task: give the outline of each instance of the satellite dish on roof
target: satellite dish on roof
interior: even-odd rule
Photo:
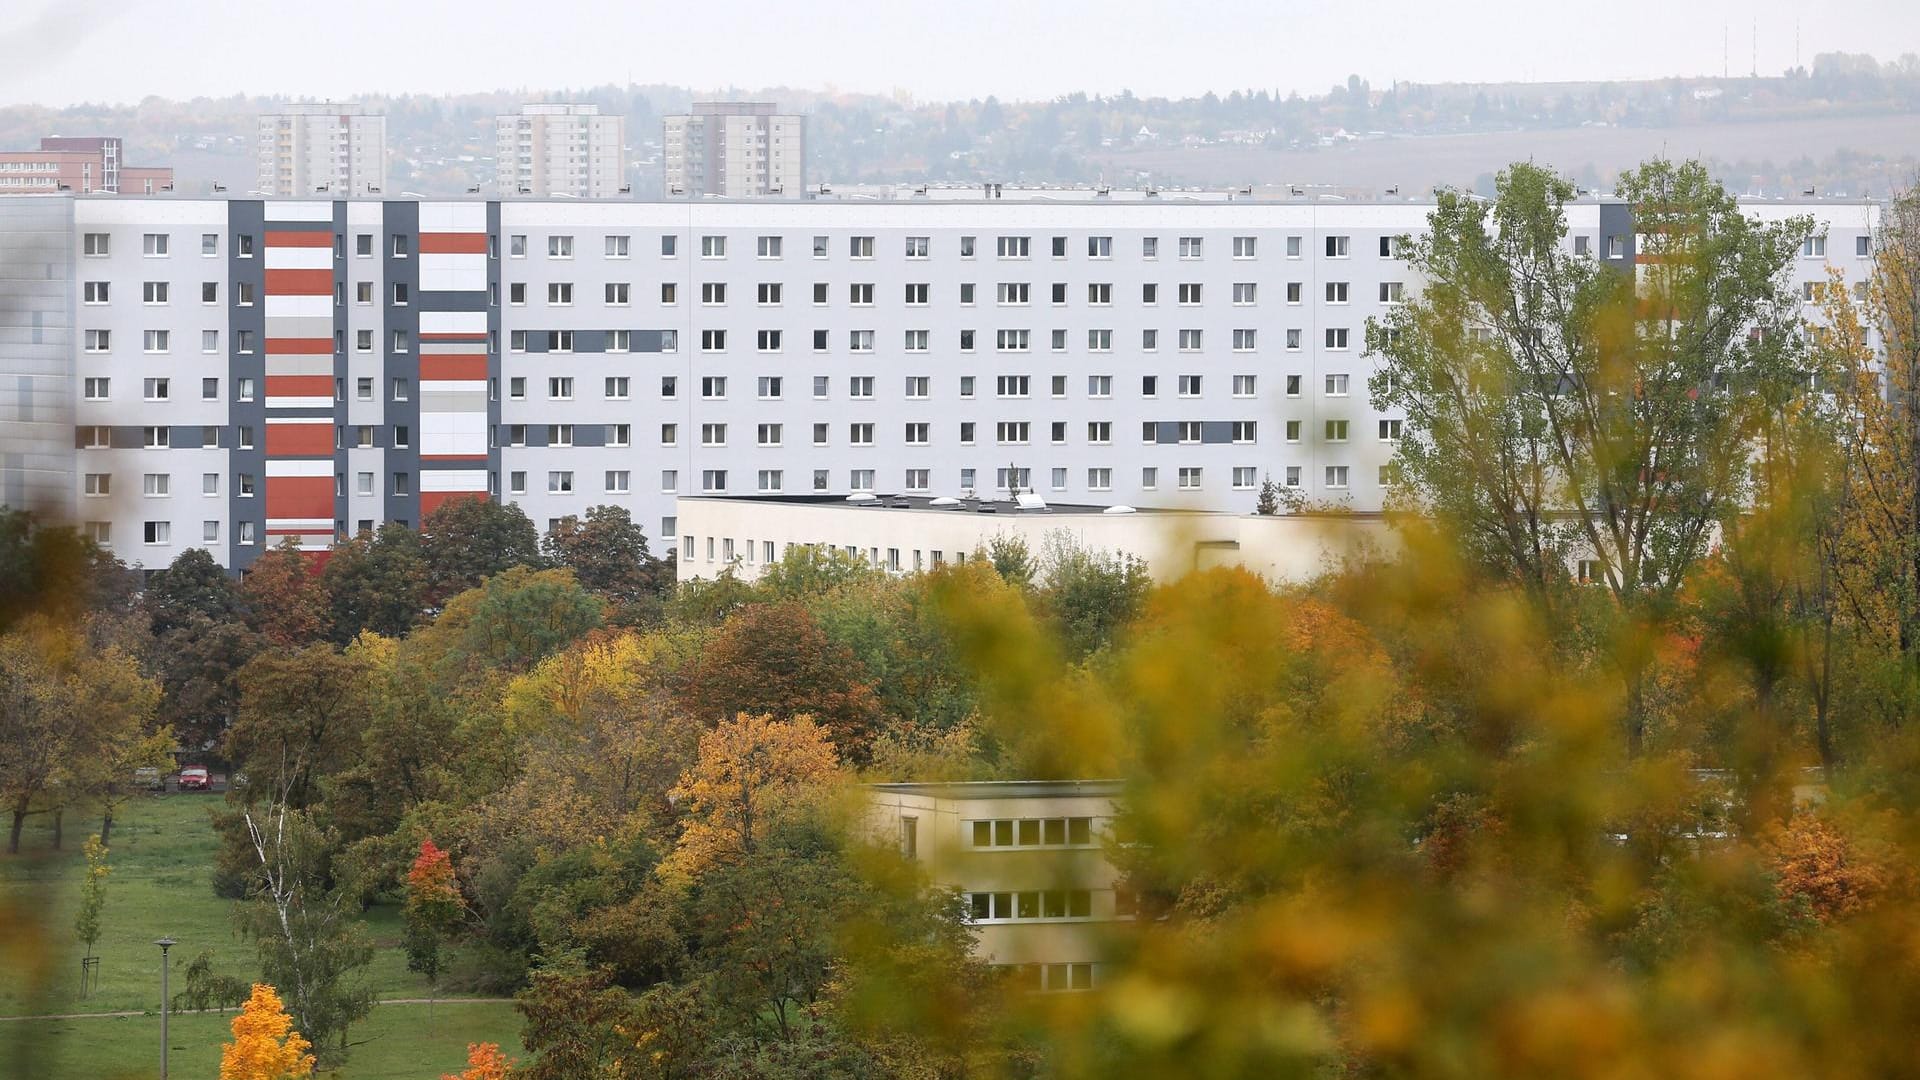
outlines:
[[[1101,511],[1103,515],[1123,515],[1137,513],[1134,507],[1126,505],[1114,505],[1105,508]]]
[[[869,492],[856,492],[846,497],[846,501],[852,503],[864,503],[876,501],[876,496]]]

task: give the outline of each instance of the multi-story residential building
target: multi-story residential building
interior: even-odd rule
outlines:
[[[596,104],[527,104],[516,114],[496,116],[496,193],[501,196],[609,198],[630,192],[624,116],[601,115]]]
[[[868,826],[881,843],[896,842],[903,856],[921,863],[933,885],[960,891],[977,935],[975,949],[981,959],[1015,973],[1022,988],[1037,991],[1089,990],[1100,984],[1105,951],[1103,937],[1119,921],[1134,918],[1135,906],[1103,848],[1112,831],[1122,785],[1116,781],[991,781],[950,783],[881,783],[869,787]]]
[[[194,545],[236,568],[289,534],[314,549],[385,520],[415,524],[440,501],[463,492],[516,502],[540,525],[604,502],[625,506],[656,540],[677,539],[676,496],[860,492],[963,496],[1030,487],[1049,501],[1247,511],[1268,474],[1313,503],[1378,509],[1400,419],[1370,406],[1364,324],[1420,288],[1396,244],[1427,225],[1422,202],[1186,201],[1052,194],[1049,200],[736,202],[309,200],[147,198],[15,200],[65,245],[64,279],[5,278],[0,311],[39,313],[9,333],[62,366],[35,384],[34,416],[72,416],[66,445],[29,448],[40,483],[65,484],[78,519],[128,561],[157,567]],[[1754,216],[1814,215],[1825,233],[1791,269],[1810,301],[1833,264],[1855,279],[1865,273],[1877,208],[1864,202],[1748,203]],[[1635,234],[1625,204],[1589,198],[1567,208],[1569,253],[1632,266]],[[26,465],[0,458],[0,491]]]
[[[278,112],[258,116],[257,192],[283,197],[310,197],[316,194],[335,197],[380,195],[387,184],[386,117],[357,104],[324,102],[286,105]]]
[[[777,196],[800,197],[805,185],[805,117],[780,113],[776,104],[744,102],[694,103],[691,114],[663,117],[663,193],[670,198],[714,195],[737,198]]]
[[[83,195],[96,192],[153,194],[173,190],[174,176],[172,167],[132,166],[124,164],[121,138],[115,136],[93,137],[43,136],[38,150],[0,151],[0,194],[40,194],[68,191]]]

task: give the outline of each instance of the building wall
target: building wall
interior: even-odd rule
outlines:
[[[803,116],[777,113],[766,103],[697,103],[695,114],[663,117],[663,193],[670,198],[719,195],[731,198],[750,198],[774,195],[797,198],[804,192],[805,154]]]
[[[71,518],[76,489],[74,431],[76,345],[74,339],[75,284],[71,268],[75,250],[70,200],[58,198],[0,200],[0,505],[43,513],[57,521]]]
[[[299,107],[287,112],[260,115],[258,122],[258,161],[257,190],[273,196],[297,198],[355,196],[383,193],[386,187],[386,118],[352,105]]]
[[[975,918],[977,956],[994,965],[1091,964],[1096,985],[1105,942],[1118,917],[1116,886],[1119,876],[1103,852],[1117,809],[1118,783],[1067,781],[876,785],[869,789],[869,827],[882,843],[895,843],[922,865],[932,885],[956,889],[965,894],[1079,890],[1090,892],[1090,907],[1086,915],[1048,918]],[[1089,831],[1086,843],[1042,846],[974,846],[974,822],[1088,818]]]
[[[517,114],[496,116],[496,194],[506,197],[526,196],[540,198],[562,195],[580,198],[615,198],[628,186],[624,116],[599,115],[595,106],[529,105]]]
[[[926,495],[997,494],[1012,467],[1050,501],[1246,512],[1263,477],[1297,478],[1303,496],[1364,511],[1378,509],[1391,444],[1378,437],[1361,337],[1383,281],[1418,288],[1401,260],[1379,255],[1379,239],[1422,230],[1429,207],[1418,203],[1005,201],[594,202],[538,199],[428,203],[398,200],[298,201],[303,226],[328,231],[333,296],[273,302],[306,311],[333,339],[311,366],[332,373],[336,402],[298,419],[333,418],[334,478],[333,535],[391,519],[418,523],[426,436],[464,436],[486,407],[486,491],[521,504],[538,525],[604,502],[625,506],[655,541],[677,536],[676,497],[701,494],[900,492],[924,476]],[[211,531],[230,566],[248,561],[226,547],[245,519],[270,543],[257,497],[237,520],[222,509],[248,454],[264,454],[266,257],[292,203],[127,197],[60,200],[71,221],[74,295],[91,279],[110,283],[109,302],[75,305],[74,375],[112,378],[111,398],[90,403],[75,383],[74,424],[115,427],[113,448],[82,451],[75,491],[83,520],[104,522],[127,559],[158,566]],[[1856,278],[1869,264],[1853,254],[1875,211],[1862,203],[1756,205],[1754,214],[1814,213],[1829,230],[1825,257],[1795,260],[1795,281],[1821,281],[1830,262]],[[427,334],[476,334],[486,319],[485,402],[467,385],[444,387],[432,408],[418,393]],[[1570,226],[1604,258],[1602,204],[1570,207]],[[170,471],[172,503],[139,497],[144,472]],[[467,360],[451,383],[472,384],[474,339],[436,340]],[[166,544],[127,543],[161,513],[174,523]],[[141,379],[164,373],[173,381],[169,401],[143,401]],[[110,498],[78,496],[91,471],[115,472]],[[145,450],[143,429],[164,422],[178,436],[169,450]],[[169,281],[169,304],[142,303],[145,280]],[[1027,258],[998,257],[1001,236],[1028,238]],[[233,275],[257,275],[254,304],[238,303]],[[998,304],[999,284],[1026,284],[1026,305]],[[997,349],[1000,330],[1026,331],[1026,351]],[[169,331],[166,354],[143,352],[145,330]],[[143,234],[168,235],[168,256],[143,255]],[[85,255],[87,232],[109,235],[110,255]],[[1025,396],[1000,396],[1000,376],[1028,378]],[[86,352],[87,329],[110,331],[107,351]],[[1025,441],[1001,442],[999,424],[1028,424]],[[220,499],[198,502],[202,473],[214,474]],[[780,425],[780,445],[759,445],[760,424]],[[1256,284],[1254,304],[1233,303],[1234,284]],[[1327,420],[1348,422],[1346,442],[1326,439]],[[1349,302],[1328,303],[1325,287],[1345,281]],[[1347,237],[1346,257],[1325,255],[1328,237]],[[410,379],[409,401],[392,400],[392,379]],[[1327,348],[1326,330],[1346,329],[1347,348]],[[1111,286],[1111,303],[1090,303],[1090,285]],[[760,238],[779,239],[780,257],[760,257]],[[759,286],[779,286],[781,303],[759,303]],[[1181,304],[1180,285],[1200,285],[1199,303]],[[1238,329],[1256,331],[1251,350],[1233,347]],[[255,427],[251,450],[236,446],[242,423]],[[1254,238],[1252,257],[1234,257],[1238,237]],[[1197,349],[1182,351],[1179,333],[1200,330]],[[215,353],[200,352],[203,331],[218,330]],[[1200,241],[1197,257],[1181,257],[1181,237]],[[1110,255],[1090,257],[1090,241],[1111,240]],[[1106,443],[1091,440],[1089,424],[1110,424]],[[1328,390],[1328,375],[1346,375],[1346,394]],[[241,259],[234,245],[245,234],[257,254]],[[1110,348],[1092,347],[1094,330],[1111,331]],[[910,424],[925,424],[925,443],[908,442]],[[1346,468],[1346,486],[1329,483],[1329,467]],[[486,282],[475,290],[472,265],[485,261]],[[254,400],[236,400],[250,371]]]

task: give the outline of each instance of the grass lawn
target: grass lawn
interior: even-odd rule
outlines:
[[[381,1005],[350,1032],[355,1045],[344,1069],[319,1075],[344,1080],[432,1080],[464,1069],[468,1042],[500,1042],[511,1056],[520,1057],[518,1018],[510,1004],[483,1002],[440,1002],[429,1011],[426,1005]],[[151,1080],[158,1077],[159,1019],[153,1016],[24,1023],[0,1022],[0,1075],[95,1080]],[[175,1015],[169,1020],[170,1075],[176,1079],[217,1077],[222,1044],[229,1039],[232,1013]]]
[[[231,903],[214,895],[211,886],[215,841],[206,811],[221,804],[217,795],[171,794],[137,799],[124,807],[115,824],[99,943],[99,987],[84,1000],[78,995],[80,949],[72,930],[83,861],[79,846],[98,825],[98,818],[68,816],[65,851],[50,851],[50,824],[44,816],[30,819],[19,856],[0,855],[0,1016],[156,1010],[160,1001],[157,937],[173,936],[171,990],[184,990],[184,967],[203,950],[211,952],[215,971],[251,982],[259,972],[253,945],[232,930]],[[517,1052],[519,1023],[509,1004],[435,1005],[432,1031],[425,1026],[426,1006],[383,1005],[350,1033],[351,1041],[371,1040],[355,1051],[342,1077],[437,1077],[462,1065],[466,1041],[491,1041]],[[157,1076],[158,1016],[51,1022],[0,1021],[0,1075],[48,1077]],[[429,997],[425,979],[406,970],[398,908],[386,904],[370,911],[365,923],[377,949],[363,976],[378,998]],[[171,1030],[176,1076],[212,1076],[230,1017],[182,1016]],[[21,1071],[13,1055],[24,1045],[58,1057],[41,1057],[31,1071]]]

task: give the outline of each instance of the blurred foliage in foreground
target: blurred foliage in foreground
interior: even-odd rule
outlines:
[[[1871,282],[1835,282],[1816,310],[1785,296],[1783,265],[1808,239],[1800,223],[1750,230],[1697,170],[1655,163],[1625,186],[1656,206],[1665,231],[1635,289],[1561,257],[1563,181],[1517,166],[1490,206],[1443,200],[1435,240],[1408,255],[1438,286],[1368,335],[1387,368],[1373,390],[1406,406],[1404,553],[1283,589],[1226,569],[1156,584],[1136,564],[1056,542],[1035,553],[1004,544],[926,575],[889,576],[832,553],[795,550],[753,584],[726,575],[663,595],[637,535],[609,517],[570,550],[541,552],[519,511],[468,505],[427,530],[364,539],[312,576],[297,552],[277,551],[241,586],[186,556],[141,595],[81,587],[80,630],[55,638],[43,606],[8,629],[6,738],[51,759],[101,725],[72,725],[84,657],[120,670],[116,738],[134,743],[161,723],[204,734],[250,783],[229,795],[217,884],[260,945],[262,962],[319,1055],[345,1055],[367,955],[350,917],[362,903],[409,903],[411,955],[447,988],[517,995],[529,1080],[672,1077],[1884,1077],[1920,1073],[1920,677],[1920,408],[1920,215],[1911,196],[1892,207]],[[1126,807],[1111,852],[1142,915],[1098,926],[1110,958],[1092,992],[1022,994],[971,955],[973,933],[956,898],[854,828],[863,780],[1105,777],[1123,781]],[[20,769],[0,761],[28,813],[94,805],[86,771]],[[449,537],[499,534],[484,572],[448,557]],[[1586,498],[1621,509],[1604,535],[1555,509]],[[9,964],[49,962],[0,921]],[[96,561],[71,557],[64,572],[90,582]]]

